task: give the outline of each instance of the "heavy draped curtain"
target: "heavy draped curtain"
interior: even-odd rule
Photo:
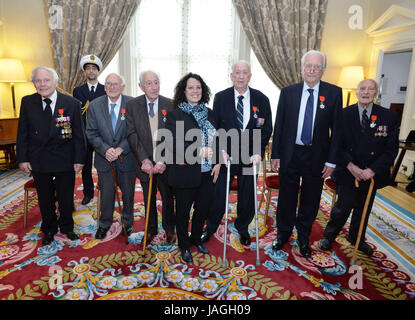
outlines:
[[[126,30],[141,0],[106,1],[102,0],[45,0],[49,22],[49,26],[53,59],[55,68],[59,76],[59,88],[71,94],[74,87],[83,83],[83,75],[79,64],[82,57],[87,54],[95,54],[100,58],[105,68],[115,55],[119,48]]]
[[[328,0],[232,0],[238,14],[244,30],[248,38],[256,57],[266,73],[276,86],[280,88],[301,81],[301,58],[303,54],[312,49],[319,50],[320,46],[327,5]]]

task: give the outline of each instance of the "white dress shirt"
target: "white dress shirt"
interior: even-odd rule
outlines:
[[[305,113],[306,106],[308,98],[309,98],[310,94],[307,89],[314,89],[313,95],[314,99],[313,106],[313,119],[312,128],[314,128],[314,124],[317,107],[317,102],[320,82],[319,82],[312,88],[309,87],[305,81],[304,83],[302,93],[301,101],[298,120],[297,133],[296,140],[296,144],[300,145],[304,145],[304,144],[301,140],[301,136],[302,132]],[[312,132],[312,136],[310,137],[313,137],[313,129]]]
[[[242,100],[243,104],[243,129],[245,129],[248,124],[250,117],[250,95],[249,86],[246,91],[241,95],[244,96],[244,99]],[[236,90],[234,88],[235,100],[235,110],[237,110],[238,98],[241,94]]]
[[[49,98],[52,102],[51,101],[50,107],[52,111],[52,116],[54,113],[55,108],[56,104],[57,96],[57,91],[55,90],[51,96]],[[46,107],[46,102],[44,101],[45,97],[42,97],[42,106],[44,111]]]
[[[120,95],[120,96],[116,102],[112,102],[109,97],[108,100],[108,108],[110,116],[111,114],[111,104],[113,104],[115,103],[116,105],[114,109],[115,115],[118,121],[119,110],[120,111],[122,95]]]

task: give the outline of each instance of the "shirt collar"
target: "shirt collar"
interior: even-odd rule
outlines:
[[[242,95],[245,98],[249,97],[249,87],[247,87],[247,89]],[[236,99],[237,101],[238,96],[240,96],[241,94],[234,88],[235,101]]]
[[[367,114],[368,116],[371,115],[373,106],[373,103],[372,103],[367,107],[365,108],[358,102],[359,113],[361,113],[359,114],[363,113],[364,110],[367,110]]]
[[[303,91],[303,92],[307,91],[309,89],[314,89],[314,92],[318,92],[320,83],[320,81],[313,87],[309,87],[307,83],[304,80]]]
[[[120,107],[121,103],[122,95],[120,95],[120,96],[117,100],[116,102],[112,102],[109,97],[107,97],[108,101],[108,106],[110,106],[112,104],[116,103],[118,107],[119,105]]]
[[[57,97],[57,92],[55,89],[54,91],[50,97],[49,98],[52,102],[51,101],[51,105],[54,105],[56,103]],[[42,95],[42,101],[44,102],[43,100],[47,97],[43,97]]]

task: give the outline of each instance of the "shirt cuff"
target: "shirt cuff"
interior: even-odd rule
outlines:
[[[336,168],[336,165],[328,162],[326,162],[325,165],[332,168]]]

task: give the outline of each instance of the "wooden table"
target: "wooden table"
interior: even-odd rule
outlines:
[[[0,121],[0,150],[4,151],[5,156],[4,157],[7,169],[10,169],[16,167],[16,154],[15,150],[17,135],[18,122],[18,118],[2,118]]]
[[[398,184],[395,182],[396,176],[398,172],[404,157],[407,150],[415,151],[415,143],[411,143],[411,142],[408,143],[400,141],[399,143],[399,147],[401,150],[399,154],[398,158],[394,166],[392,173],[390,185],[395,186]]]

